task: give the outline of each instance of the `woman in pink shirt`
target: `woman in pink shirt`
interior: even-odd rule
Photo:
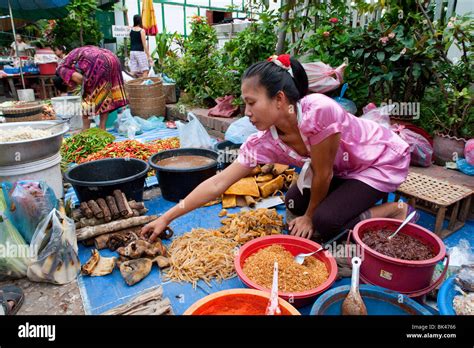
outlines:
[[[391,217],[401,219],[406,218],[407,204],[392,203],[374,207],[375,203],[397,188],[406,178],[410,161],[409,146],[396,134],[372,121],[360,119],[350,114],[332,99],[322,94],[308,94],[308,78],[301,64],[286,54],[252,65],[245,73],[242,80],[242,97],[246,105],[245,113],[258,130],[257,134],[250,136],[242,146],[237,160],[222,172],[202,183],[179,204],[142,229],[142,236],[150,234],[153,241],[171,221],[219,196],[231,185],[249,174],[257,164],[276,163],[295,165],[303,168],[298,183],[289,190],[286,196],[287,209],[298,216],[289,223],[290,234],[311,239],[316,230],[325,241],[344,229],[354,227],[360,220],[372,217]]]

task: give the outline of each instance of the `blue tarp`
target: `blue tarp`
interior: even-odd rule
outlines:
[[[170,299],[175,314],[181,314],[196,301],[214,292],[227,289],[246,287],[237,277],[220,283],[213,282],[211,287],[200,281],[197,288],[193,289],[190,283],[163,282],[161,272],[153,265],[153,269],[148,277],[141,282],[131,287],[126,284],[117,269],[111,274],[103,277],[94,277],[80,276],[79,285],[85,308],[86,314],[100,314],[121,304],[143,291],[159,285],[163,285],[164,295]],[[221,226],[218,214],[221,209],[221,204],[213,206],[200,208],[172,222],[171,226],[175,232],[175,236],[183,234],[197,227],[210,228],[217,228]],[[455,245],[463,238],[467,239],[474,247],[474,222],[467,222],[464,227],[444,240],[448,248]],[[150,214],[161,214],[171,208],[175,203],[167,201],[160,197],[149,201],[145,202]],[[432,230],[435,222],[435,217],[429,214],[421,212],[419,224]],[[82,264],[89,259],[91,248],[80,245],[79,256]],[[108,250],[100,250],[101,255],[108,257],[118,255]],[[309,314],[311,306],[307,306],[299,309],[304,314]],[[345,284],[347,280],[335,282],[334,287]],[[278,208],[280,214],[284,215],[284,205]],[[239,208],[229,209],[229,212],[237,212]],[[389,198],[393,200],[393,195]],[[164,243],[169,244],[169,240]]]

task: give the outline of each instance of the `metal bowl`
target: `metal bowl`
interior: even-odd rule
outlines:
[[[51,121],[20,122],[10,123],[4,123],[0,124],[0,130],[5,130],[28,126],[37,129],[48,128],[58,123],[58,127],[53,128],[54,134],[47,137],[29,140],[24,140],[13,142],[0,142],[0,166],[5,166],[14,165],[31,162],[50,157],[57,153],[60,149],[62,142],[63,136],[69,129],[69,125],[66,123],[61,123],[58,121],[53,120]]]

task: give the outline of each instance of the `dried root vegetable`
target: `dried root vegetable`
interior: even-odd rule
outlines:
[[[113,220],[120,218],[120,213],[118,209],[117,205],[113,196],[107,196],[106,198],[106,202],[111,214]]]
[[[80,208],[83,216],[85,216],[87,218],[92,218],[94,215],[92,211],[88,205],[87,202],[83,202],[80,204]]]
[[[102,219],[104,218],[104,214],[100,207],[95,200],[89,200],[87,203],[89,207],[92,211],[94,215],[97,219]]]
[[[110,222],[112,219],[112,215],[109,208],[108,207],[106,201],[102,198],[100,198],[96,200],[97,203],[101,209],[102,210],[105,222]]]
[[[281,233],[283,226],[283,217],[277,213],[275,209],[268,209],[262,208],[259,209],[242,212],[235,214],[228,214],[226,218],[221,221],[224,226],[220,228],[220,231],[228,238],[232,239],[240,244],[246,243],[246,242],[259,237]]]
[[[209,230],[198,228],[175,239],[169,248],[170,260],[171,265],[168,271],[165,275],[165,278],[175,281],[182,281],[191,282],[195,288],[199,280],[203,280],[210,286],[211,279],[215,279],[218,281],[231,278],[235,276],[234,265],[234,257],[236,248],[238,243],[229,239],[223,234],[216,230]]]

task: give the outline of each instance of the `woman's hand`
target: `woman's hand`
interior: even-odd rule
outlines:
[[[293,220],[288,224],[289,230],[291,235],[305,238],[310,239],[312,236],[314,231],[313,228],[312,219],[306,215],[305,215],[298,217]]]
[[[140,232],[141,237],[148,240],[152,243],[163,233],[167,226],[168,226],[169,222],[164,219],[163,217],[160,217],[155,220],[150,223],[149,223],[142,228]]]

